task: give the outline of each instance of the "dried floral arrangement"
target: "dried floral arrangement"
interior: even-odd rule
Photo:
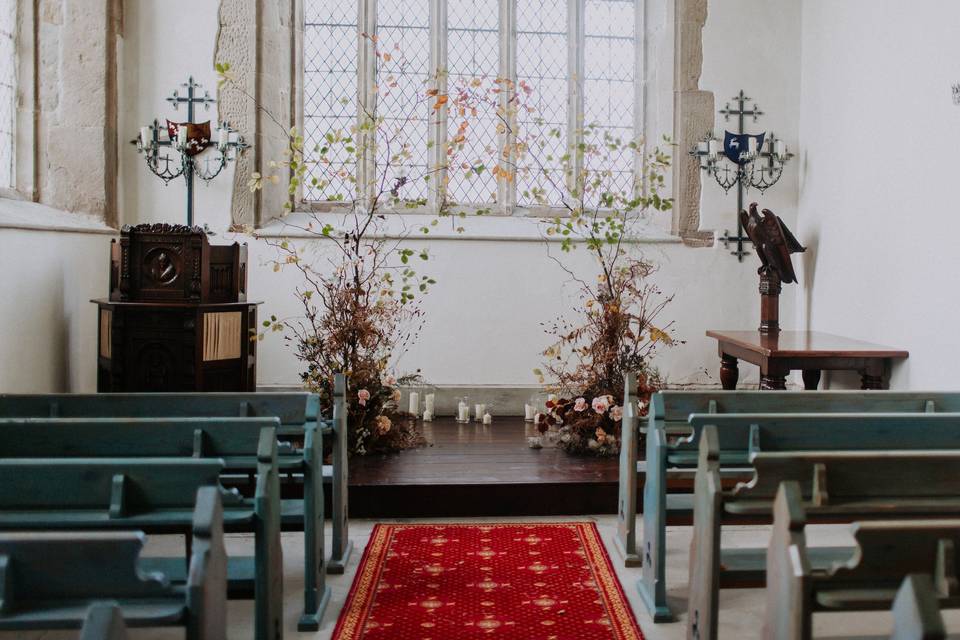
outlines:
[[[425,442],[412,416],[399,408],[399,386],[419,383],[419,373],[396,378],[389,372],[417,338],[424,319],[420,299],[437,281],[417,271],[414,264],[429,260],[428,250],[410,248],[411,239],[430,233],[440,219],[465,217],[465,213],[454,214],[444,187],[430,209],[437,217],[427,225],[386,232],[388,214],[425,207],[427,202],[413,184],[449,179],[448,172],[463,164],[467,172],[478,171],[473,163],[460,162],[475,109],[463,101],[457,107],[467,112],[441,164],[425,167],[415,164],[408,132],[423,112],[434,114],[452,108],[448,96],[435,87],[444,86],[436,75],[417,87],[400,87],[407,61],[399,46],[383,46],[375,35],[357,34],[376,58],[377,97],[368,104],[358,103],[359,123],[348,130],[328,131],[323,140],[308,151],[302,133],[286,127],[234,81],[227,65],[217,65],[221,89],[241,92],[282,129],[288,140],[284,159],[270,162],[270,175],[253,174],[249,184],[251,191],[285,183],[290,196],[285,208],[290,212],[301,189],[307,187],[324,194],[323,200],[335,203],[344,211],[341,222],[334,226],[328,213],[305,212],[305,222],[287,222],[288,228],[323,242],[324,251],[316,250],[317,243],[262,239],[275,250],[273,270],[296,269],[302,280],[295,293],[303,310],[298,317],[266,319],[256,339],[277,331],[289,342],[304,367],[301,377],[305,387],[321,396],[322,408],[329,411],[334,373],[347,374],[349,393],[349,451],[355,455],[399,451]],[[406,101],[403,113],[392,111],[388,117],[380,111],[380,104],[403,91],[416,97]],[[347,167],[363,165],[363,178]],[[360,96],[348,96],[343,99],[356,103]]]
[[[537,426],[541,434],[556,428],[558,445],[572,454],[618,455],[623,412],[624,382],[627,371],[638,374],[638,413],[645,416],[650,395],[663,385],[663,377],[653,362],[658,349],[683,343],[673,336],[673,322],[662,317],[673,296],[665,294],[652,279],[658,266],[639,252],[637,240],[653,213],[671,210],[673,200],[662,195],[671,157],[658,146],[646,152],[643,140],[626,140],[589,123],[582,131],[581,141],[559,156],[549,153],[563,133],[555,129],[518,133],[515,152],[518,175],[529,187],[524,196],[557,213],[542,220],[545,236],[561,248],[560,255],[549,256],[579,288],[579,304],[562,317],[543,325],[552,342],[543,353],[545,363],[533,373],[557,399],[550,401]],[[577,273],[567,256],[580,245],[594,257],[596,274]],[[530,87],[521,87],[516,109],[529,111]],[[629,180],[621,170],[624,157],[637,160]]]

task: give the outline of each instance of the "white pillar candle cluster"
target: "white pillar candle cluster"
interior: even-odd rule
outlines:
[[[484,425],[488,425],[492,424],[492,417],[490,413],[486,412],[483,416],[482,422]]]
[[[486,404],[476,404],[474,410],[474,419],[478,422],[482,422],[483,416],[486,412]]]
[[[409,396],[409,402],[408,411],[416,417],[420,416],[419,411],[420,397],[418,392],[412,391]]]

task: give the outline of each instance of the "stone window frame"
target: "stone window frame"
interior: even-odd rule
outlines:
[[[703,57],[702,31],[707,17],[708,0],[638,0],[645,42],[641,49],[648,50],[651,25],[646,25],[648,8],[661,9],[665,20],[664,37],[672,40],[673,62],[673,140],[676,146],[672,176],[674,204],[670,233],[689,247],[714,246],[714,232],[700,229],[701,176],[697,161],[686,153],[705,132],[713,129],[714,95],[699,88]],[[302,67],[302,0],[220,0],[219,29],[215,62],[229,62],[238,72],[238,82],[265,106],[275,107],[282,120],[295,124],[298,119],[300,86],[299,71]],[[219,104],[220,117],[235,124],[253,140],[253,148],[237,161],[231,211],[234,226],[262,226],[278,216],[288,198],[277,190],[250,192],[246,185],[251,173],[262,170],[267,158],[279,156],[284,144],[265,132],[262,114],[247,101],[225,96],[221,93]],[[642,101],[641,111],[645,112],[653,70],[645,63],[642,69],[642,82],[638,82],[638,100]],[[243,69],[252,61],[255,69]],[[639,55],[648,58],[643,50]]]
[[[82,3],[48,2],[41,0],[13,0],[16,4],[16,102],[14,126],[14,185],[0,189],[0,227],[73,232],[114,233],[119,223],[117,169],[119,159],[117,49],[122,33],[122,0],[86,0]],[[41,68],[43,64],[54,64],[58,84],[53,92],[44,90],[43,83],[54,71]],[[51,63],[49,50],[44,53],[44,37],[58,43]],[[69,143],[84,144],[82,158],[70,151]],[[88,111],[74,109],[78,96],[84,96]],[[57,133],[57,148],[48,145],[51,129]],[[104,168],[91,177],[87,169],[90,165]],[[50,105],[61,101],[71,106],[62,110]],[[65,132],[70,139],[65,141],[60,136]]]

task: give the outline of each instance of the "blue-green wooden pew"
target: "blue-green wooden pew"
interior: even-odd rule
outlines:
[[[699,460],[695,478],[693,538],[690,547],[688,637],[717,640],[718,599],[720,586],[763,586],[766,579],[766,548],[721,548],[721,533],[724,525],[772,521],[774,499],[782,482],[797,482],[808,518],[820,522],[846,522],[868,519],[925,518],[960,518],[960,414],[870,414],[692,415],[690,420],[700,434]],[[721,453],[735,449],[747,442],[751,480],[727,489],[720,486]],[[809,553],[814,566],[823,569],[853,557],[852,548],[819,547]]]
[[[185,586],[176,586],[162,573],[144,573],[139,563],[145,535],[138,531],[0,533],[0,630],[82,629],[81,640],[118,640],[125,637],[125,627],[184,627],[187,640],[226,640],[226,557],[223,538],[223,512],[220,495],[215,487],[203,487],[198,490],[191,528],[193,539],[188,579]]]
[[[319,396],[305,392],[209,393],[159,393],[0,395],[0,417],[62,417],[67,418],[138,417],[277,417],[280,421],[279,436],[303,437],[307,427],[313,423],[319,427],[320,433],[333,439],[332,466],[324,468],[324,475],[331,483],[332,504],[330,509],[332,524],[331,551],[326,571],[335,574],[343,573],[352,550],[348,527],[348,453],[346,383],[345,376],[338,374],[335,379],[333,412],[330,418],[320,416]],[[290,510],[289,505],[283,516],[284,525],[301,526],[303,515]]]
[[[871,413],[960,412],[960,393],[941,392],[835,391],[816,392],[740,391],[663,391],[652,396],[647,420],[628,426],[625,418],[620,463],[620,489],[617,542],[629,566],[643,565],[638,587],[645,605],[656,623],[673,619],[666,597],[665,566],[667,513],[691,514],[693,503],[691,493],[668,493],[668,478],[677,475],[691,476],[696,467],[699,434],[688,422],[692,413],[727,414],[745,413],[772,414],[796,412],[815,413]],[[737,478],[743,475],[750,451],[746,441],[720,454],[721,476]],[[637,549],[636,497],[641,473],[643,477],[643,540]],[[637,440],[642,424],[646,427],[646,455],[644,461],[637,462]],[[627,391],[633,388],[628,381]]]
[[[762,637],[780,640],[810,640],[813,630],[812,617],[815,612],[864,612],[892,608],[893,625],[892,640],[939,640],[946,637],[941,608],[954,609],[960,606],[960,596],[956,587],[957,557],[952,551],[960,542],[960,519],[924,520],[890,520],[854,523],[852,529],[857,551],[844,561],[825,568],[816,566],[814,557],[817,547],[808,547],[805,532],[807,510],[799,483],[784,482],[776,495],[774,525],[767,557],[767,577],[765,619]]]
[[[273,428],[262,429],[255,496],[246,499],[236,491],[224,489],[219,481],[225,465],[222,460],[209,458],[130,458],[126,459],[58,458],[0,459],[0,531],[142,530],[148,533],[190,533],[194,500],[198,487],[216,487],[222,501],[224,529],[229,530],[254,531],[255,556],[252,563],[246,558],[231,558],[228,562],[228,588],[239,576],[242,581],[252,575],[255,600],[255,637],[259,640],[282,639],[282,551],[280,541],[279,481],[276,469],[276,435]],[[141,558],[140,569],[161,572],[179,580],[184,572],[184,560],[176,558]]]
[[[0,451],[5,458],[109,458],[177,457],[216,458],[225,461],[225,473],[257,468],[261,430],[265,428],[276,430],[280,424],[276,418],[0,418]],[[304,611],[300,621],[301,631],[318,629],[330,596],[324,569],[324,509],[321,477],[322,444],[316,423],[308,423],[304,430],[302,449],[295,449],[287,443],[278,442],[278,473],[301,473],[304,479],[304,500],[282,500],[282,510],[299,512],[303,521],[305,570]]]

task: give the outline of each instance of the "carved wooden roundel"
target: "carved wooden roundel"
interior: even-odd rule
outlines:
[[[143,269],[149,281],[157,285],[166,286],[172,284],[177,278],[179,274],[179,257],[168,249],[160,247],[157,247],[147,252],[144,258]]]

